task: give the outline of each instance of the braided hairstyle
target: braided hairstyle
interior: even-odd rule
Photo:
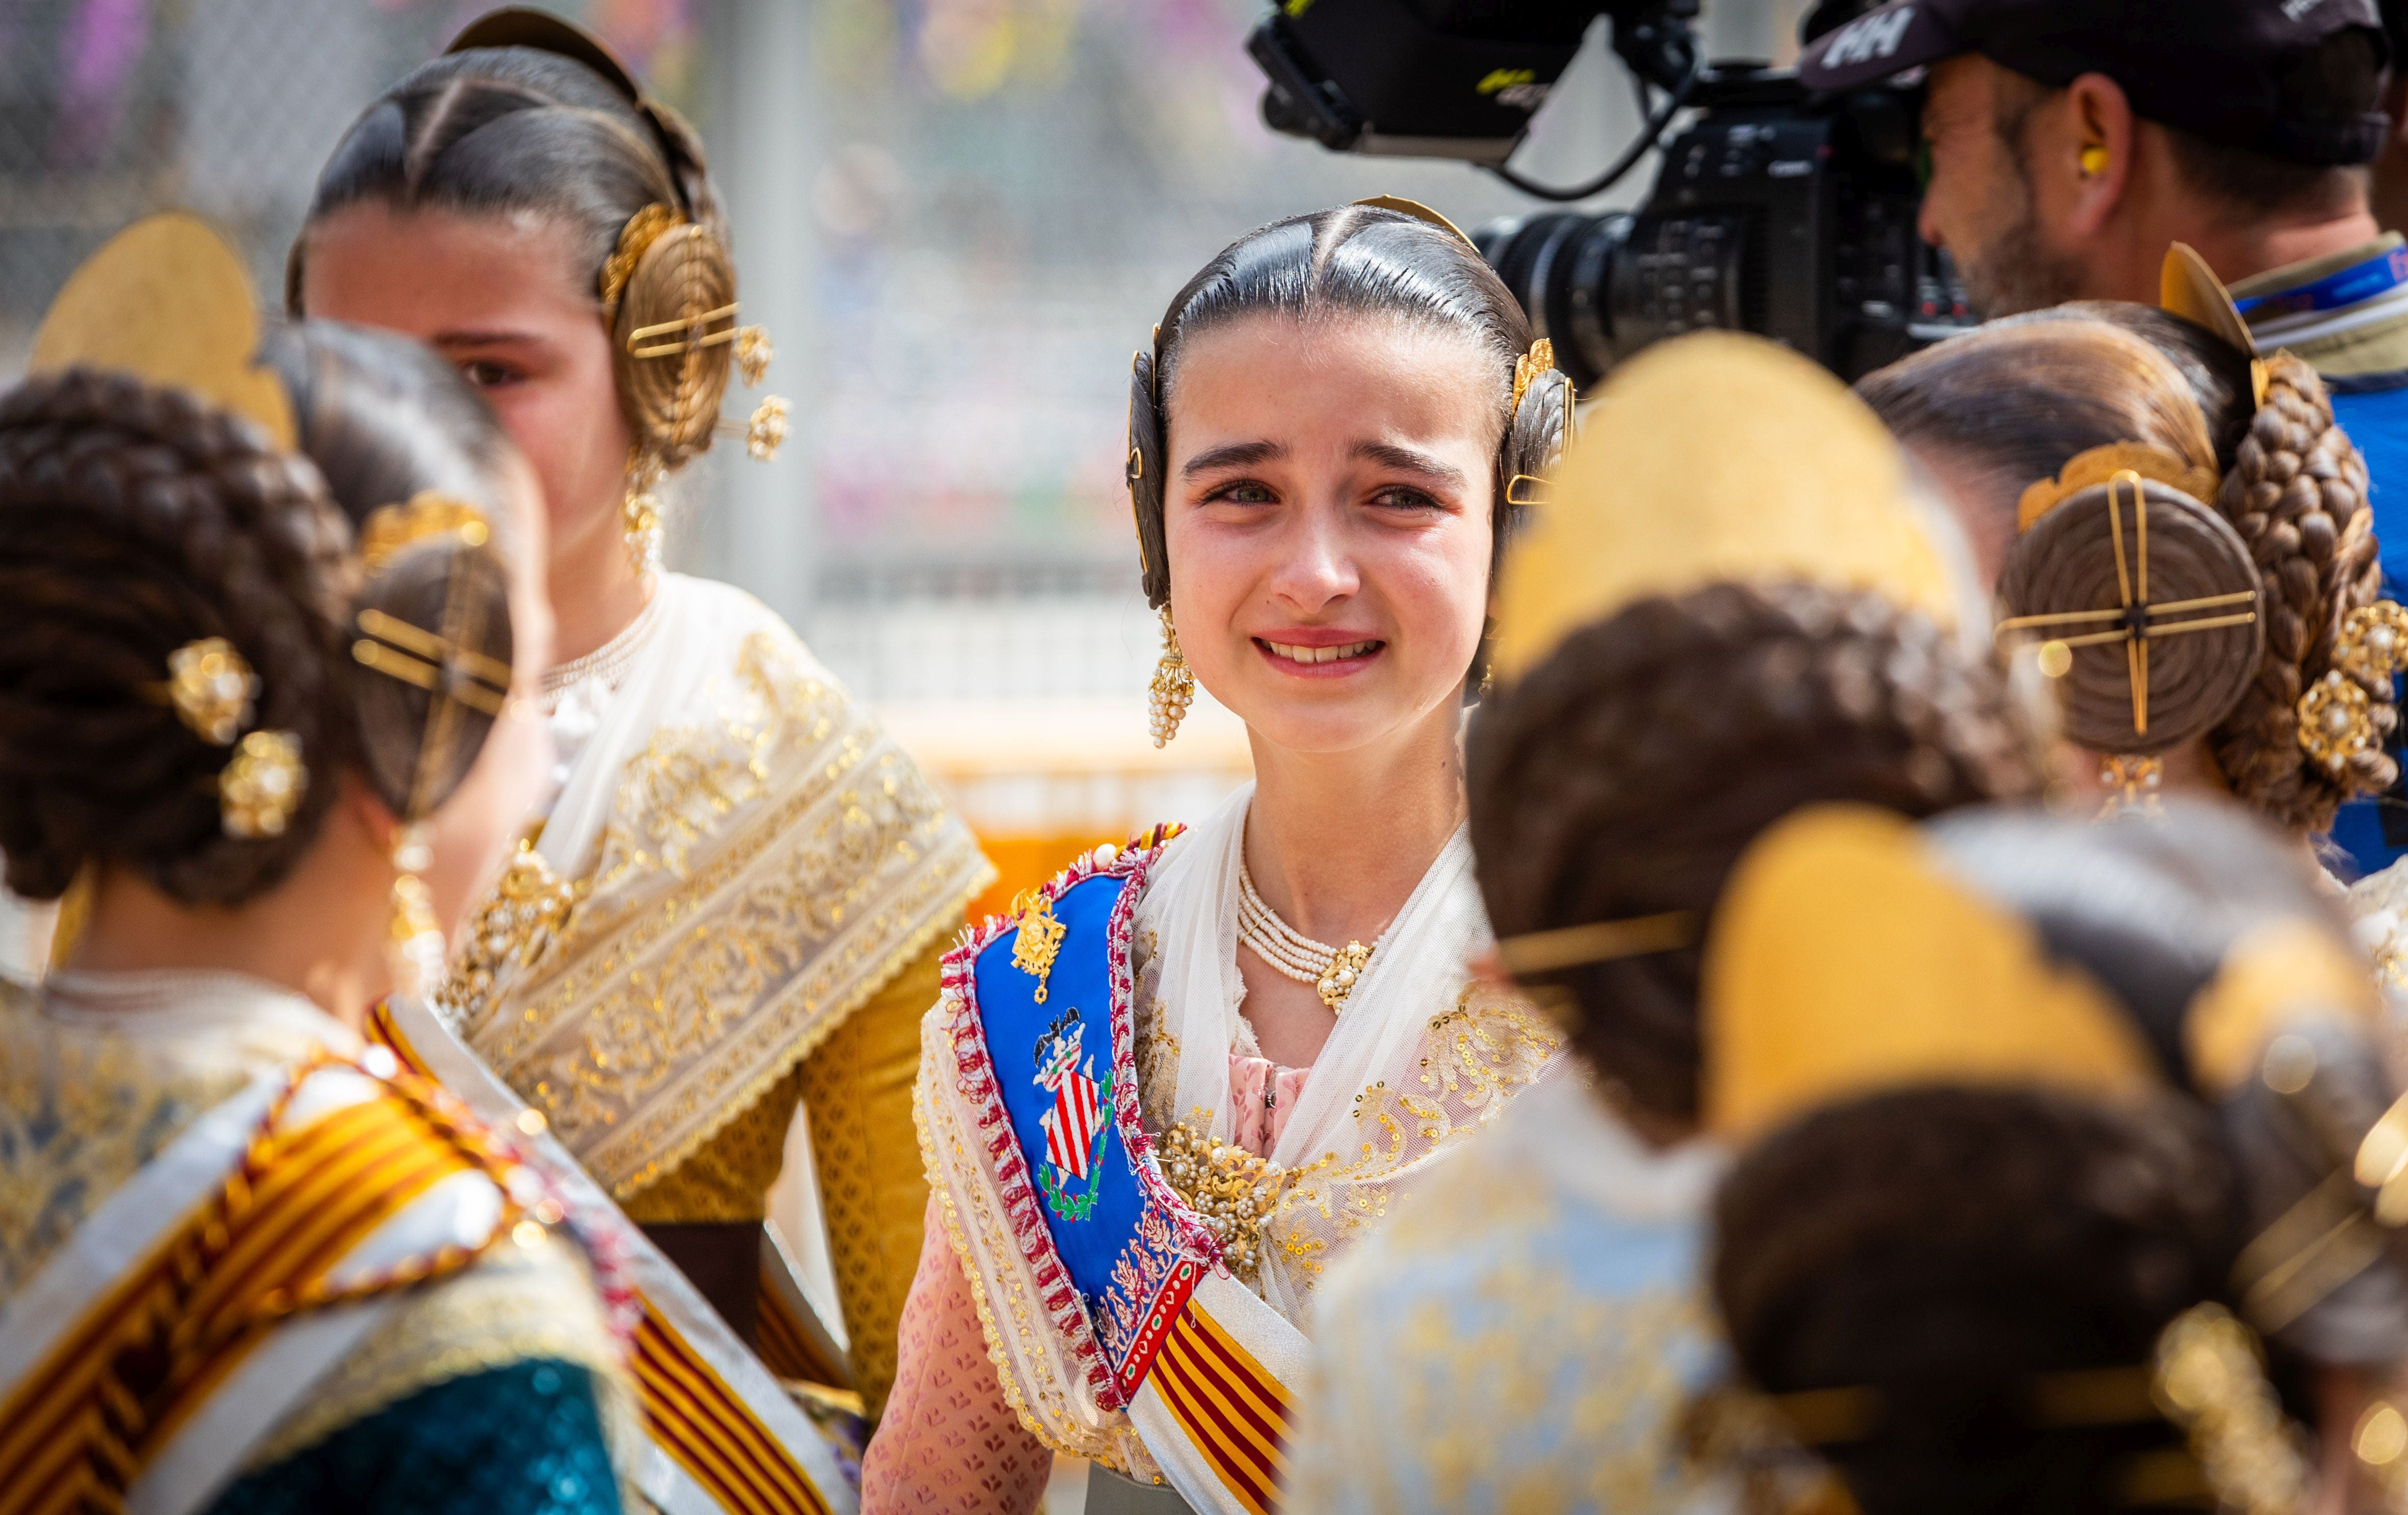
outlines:
[[[440,803],[474,757],[490,720],[464,720],[438,749],[423,741],[432,700],[358,666],[351,653],[354,612],[370,605],[438,634],[453,575],[480,631],[471,649],[508,663],[510,623],[494,546],[460,553],[430,544],[401,553],[368,583],[351,553],[352,522],[426,489],[466,497],[503,529],[491,466],[501,455],[496,423],[450,366],[398,337],[305,327],[270,336],[262,354],[292,392],[303,451],[282,454],[257,427],[183,391],[106,371],[74,368],[40,374],[0,397],[0,602],[11,606],[11,634],[0,639],[0,843],[9,889],[31,899],[56,898],[87,863],[129,866],[184,905],[235,907],[279,883],[313,843],[345,769],[362,773],[387,806],[405,817]],[[280,835],[238,838],[224,831],[215,787],[228,750],[192,733],[159,692],[173,650],[212,636],[229,641],[260,679],[253,727],[294,734],[311,779]],[[448,426],[465,415],[481,418],[464,445]]]
[[[1873,1390],[1879,1408],[1861,1439],[1816,1449],[1842,1475],[1863,1515],[2021,1515],[2040,1509],[2079,1515],[2131,1508],[2133,1458],[2181,1451],[2181,1435],[2162,1420],[2085,1425],[2037,1423],[2032,1385],[2040,1375],[2143,1365],[2162,1328],[2194,1304],[2220,1297],[2243,1237],[2238,1178],[2213,1123],[2194,1103],[2166,1094],[2127,1108],[2030,1090],[1930,1087],[1827,1108],[1774,1133],[1736,1162],[1713,1202],[1712,1290],[1729,1343],[1749,1381],[1774,1395],[1837,1388]]]
[[[646,95],[598,45],[560,22],[524,39],[537,45],[467,46],[427,63],[387,90],[348,130],[320,175],[308,215],[311,222],[359,201],[485,216],[531,211],[565,223],[576,237],[576,273],[611,333],[619,401],[638,447],[671,469],[710,447],[736,346],[689,346],[662,357],[637,358],[634,332],[691,322],[736,302],[736,280],[724,217],[697,135],[673,109]],[[300,314],[308,237],[307,226],[287,257],[287,311]],[[660,228],[632,264],[618,258],[624,233],[650,210],[645,225]]]
[[[2209,738],[2212,753],[2237,796],[2283,826],[2322,833],[2344,801],[2386,790],[2397,777],[2397,762],[2377,745],[2349,755],[2338,771],[2322,766],[2300,745],[2296,705],[2301,693],[2333,668],[2334,643],[2348,612],[2380,598],[2380,571],[2364,460],[2336,421],[2323,382],[2305,363],[2284,351],[2267,360],[2269,384],[2214,504],[2247,546],[2259,575],[2266,646],[2254,682]],[[2344,672],[2369,696],[2369,715],[2378,735],[2387,736],[2398,722],[2390,679]]]
[[[1801,804],[1854,799],[1921,817],[1971,802],[2035,793],[2041,779],[1998,668],[1928,620],[1874,594],[1802,585],[1725,583],[1638,602],[1570,636],[1541,663],[1483,704],[1467,743],[1469,822],[1487,913],[1499,937],[1669,911],[1708,916],[1737,857],[1762,829]],[[1698,1112],[1700,950],[1695,946],[1533,976],[1570,996],[1572,1038],[1620,1105],[1663,1122],[1692,1124]]]
[[[1516,399],[1515,368],[1533,345],[1530,325],[1519,304],[1470,243],[1451,229],[1384,206],[1354,205],[1282,220],[1249,233],[1218,254],[1171,299],[1149,349],[1137,351],[1132,369],[1126,473],[1140,545],[1145,594],[1156,608],[1171,594],[1164,511],[1169,429],[1180,350],[1187,337],[1232,320],[1267,311],[1303,321],[1334,314],[1384,315],[1469,336],[1487,352],[1495,372],[1498,444],[1493,530],[1499,550],[1513,523],[1516,478],[1544,476],[1567,442],[1572,387],[1565,374],[1550,369],[1538,375]]]

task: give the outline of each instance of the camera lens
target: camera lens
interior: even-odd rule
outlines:
[[[1615,362],[1616,349],[1609,289],[1614,266],[1629,236],[1634,218],[1625,213],[1588,214],[1558,212],[1491,222],[1475,232],[1473,241],[1526,311],[1536,336],[1553,340],[1557,364],[1582,391],[1591,387]]]

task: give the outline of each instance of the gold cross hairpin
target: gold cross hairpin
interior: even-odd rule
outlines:
[[[2051,626],[2119,622],[2116,629],[2048,640],[2040,650],[2041,669],[2052,677],[2060,677],[2070,668],[2071,649],[2120,641],[2126,644],[2135,734],[2147,733],[2149,642],[2157,637],[2250,623],[2256,620],[2255,609],[2162,624],[2155,618],[2256,602],[2256,589],[2152,605],[2148,597],[2147,516],[2141,475],[2126,468],[2110,477],[2106,489],[2120,600],[2118,607],[2020,616],[2002,621],[1996,634]],[[2116,487],[2128,482],[2132,493],[2136,518],[2134,560],[2128,565]]]
[[[497,718],[504,710],[511,672],[507,665],[374,607],[360,611],[356,623],[364,636],[352,645],[354,660],[371,669]]]
[[[687,317],[639,327],[630,332],[625,339],[629,356],[639,359],[676,356],[696,349],[739,341],[739,329],[733,324],[739,305],[732,303]],[[716,332],[709,329],[713,323],[724,321],[731,323]],[[668,340],[654,340],[668,337],[673,334],[684,334]]]

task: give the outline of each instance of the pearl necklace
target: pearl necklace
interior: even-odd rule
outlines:
[[[1240,929],[1241,939],[1267,964],[1289,979],[1312,985],[1333,1013],[1340,1012],[1369,963],[1374,949],[1354,940],[1339,949],[1302,936],[1281,918],[1258,893],[1248,868],[1240,862]]]

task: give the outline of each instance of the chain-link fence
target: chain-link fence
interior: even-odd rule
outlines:
[[[267,303],[280,303],[284,258],[320,165],[343,130],[383,86],[437,51],[453,29],[485,7],[453,0],[0,0],[0,373],[17,369],[44,307],[73,268],[111,233],[146,212],[174,207],[201,211],[239,241]],[[641,64],[666,64],[680,94],[694,94],[700,26],[692,3],[620,4],[557,7],[601,26]]]

